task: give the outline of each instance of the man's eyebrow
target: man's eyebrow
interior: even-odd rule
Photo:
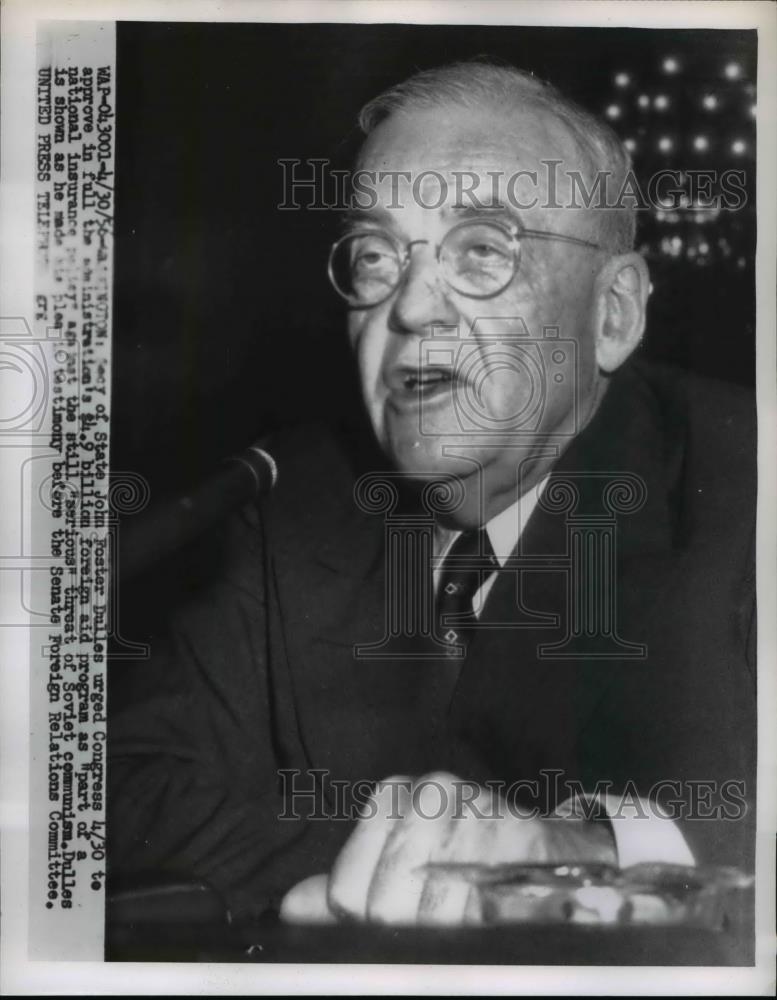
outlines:
[[[380,206],[366,207],[351,206],[346,211],[341,221],[341,225],[343,229],[347,230],[367,224],[373,224],[377,223],[385,225],[391,218],[390,213]]]
[[[506,218],[521,225],[520,219],[512,206],[500,201],[495,201],[485,204],[478,204],[458,202],[443,211],[461,221],[494,218]]]
[[[455,222],[490,219],[512,222],[522,229],[524,224],[513,207],[501,201],[495,201],[484,204],[478,204],[459,202],[443,207],[442,212],[445,217],[449,217]],[[381,205],[360,207],[351,205],[345,212],[340,223],[340,228],[346,233],[356,228],[371,225],[375,225],[385,228],[393,228],[397,221],[393,213]]]

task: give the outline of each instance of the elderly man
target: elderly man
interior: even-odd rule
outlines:
[[[348,306],[348,328],[377,451],[319,429],[278,438],[279,486],[265,502],[242,512],[228,531],[230,558],[214,590],[175,623],[168,648],[156,650],[134,705],[112,724],[111,858],[114,869],[181,871],[220,890],[236,918],[277,906],[288,921],[355,918],[387,922],[454,923],[479,919],[467,881],[441,877],[429,863],[547,861],[752,863],[755,715],[753,644],[754,421],[750,400],[732,389],[651,367],[632,357],[643,334],[649,285],[646,263],[633,249],[634,217],[627,205],[587,204],[574,193],[605,175],[616,194],[629,169],[628,157],[610,130],[552,90],[516,70],[473,62],[420,74],[367,105],[360,120],[367,136],[359,161],[360,193],[330,259],[330,278]],[[417,589],[407,586],[408,547],[432,539],[416,569]],[[392,501],[375,506],[370,471],[382,473]],[[449,494],[429,529],[430,483]]]

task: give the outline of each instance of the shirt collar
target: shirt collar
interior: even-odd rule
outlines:
[[[495,555],[501,566],[505,564],[514,550],[523,531],[537,504],[539,497],[544,489],[549,477],[547,476],[525,493],[514,503],[489,521],[485,526]]]
[[[504,566],[514,550],[522,533],[526,526],[549,479],[549,474],[527,491],[515,502],[486,523],[485,527],[495,555],[500,565]],[[435,548],[438,557],[444,557],[462,532],[443,528],[438,525],[435,534],[436,541]]]

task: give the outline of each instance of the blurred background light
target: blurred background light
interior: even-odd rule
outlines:
[[[642,221],[645,250],[654,260],[664,257],[696,269],[715,267],[742,270],[737,262],[747,238],[739,215],[735,217],[716,206],[716,194],[697,191],[692,178],[704,156],[703,165],[723,171],[732,157],[744,166],[755,156],[756,93],[750,64],[733,51],[690,58],[685,53],[658,55],[652,65],[630,65],[628,71],[613,68],[609,75],[610,104],[603,100],[604,113],[641,171],[672,170],[676,191],[670,196],[662,194]],[[689,153],[695,153],[695,168],[689,172]],[[631,114],[633,108],[642,110],[636,122]],[[674,243],[675,233],[682,238],[682,244]],[[628,86],[629,102],[623,101]]]
[[[671,174],[655,187],[648,204],[638,214],[638,243],[654,271],[657,293],[651,309],[657,318],[668,288],[675,275],[680,272],[709,308],[710,324],[719,322],[733,300],[726,289],[742,287],[754,265],[756,120],[757,91],[755,85],[756,54],[754,41],[749,48],[725,44],[723,32],[714,46],[686,45],[672,36],[644,59],[629,58],[619,51],[600,69],[601,88],[592,88],[591,103],[619,136],[641,182],[664,172]],[[736,211],[729,211],[720,176],[733,168],[740,172],[746,197]],[[690,330],[696,331],[696,310],[686,310],[684,321]],[[667,356],[673,355],[675,341],[668,338],[663,342]],[[748,336],[754,337],[754,320],[748,319]],[[728,374],[730,362],[728,356],[721,366]],[[701,174],[711,175],[711,184],[701,180]]]

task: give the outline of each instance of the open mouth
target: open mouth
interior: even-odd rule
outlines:
[[[451,370],[436,369],[420,369],[417,371],[403,374],[403,389],[412,391],[429,389],[443,383],[450,383],[453,378]]]
[[[430,396],[447,389],[454,380],[454,373],[452,368],[439,366],[410,366],[399,368],[392,372],[387,381],[392,394],[408,399],[423,396]]]

